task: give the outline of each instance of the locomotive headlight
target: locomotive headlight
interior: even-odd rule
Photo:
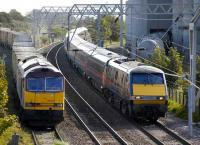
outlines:
[[[32,107],[33,105],[33,103],[26,103],[25,106],[28,107]]]
[[[135,99],[141,99],[141,97],[140,96],[136,96]]]
[[[159,97],[159,100],[164,100],[164,97]]]
[[[63,104],[61,103],[56,103],[55,106],[58,107],[63,107]]]

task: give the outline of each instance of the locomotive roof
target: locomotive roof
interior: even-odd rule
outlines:
[[[163,73],[163,71],[157,68],[150,66],[147,65],[137,61],[131,60],[126,57],[113,52],[106,49],[102,47],[99,47],[96,45],[84,40],[84,39],[79,36],[79,34],[87,30],[87,28],[82,27],[77,29],[71,43],[75,45],[78,49],[78,50],[83,51],[87,53],[102,62],[107,63],[109,60],[109,64],[116,67],[117,68],[127,72],[132,72],[130,71],[138,72],[136,71],[144,72],[148,70],[149,71],[161,73]],[[72,34],[69,36],[73,36],[72,33],[73,35],[74,30],[72,30],[71,32]]]
[[[36,55],[40,55],[41,57],[41,55],[37,53],[34,47],[15,47],[17,46],[13,47],[13,53],[15,53],[17,61],[18,60],[19,61],[31,56]]]
[[[24,78],[30,72],[35,70],[38,69],[46,68],[51,70],[55,72],[61,72],[49,62],[47,61],[45,57],[44,57],[39,53],[36,50],[36,48],[32,47],[14,46],[12,51],[15,55],[18,62],[18,67],[20,70]]]
[[[27,62],[21,65],[21,71],[23,75],[23,77],[25,77],[31,72],[38,69],[48,69],[53,71],[54,72],[60,72],[59,70],[46,60],[45,59],[37,58],[34,60],[30,60]],[[27,66],[28,68],[29,66],[33,66],[31,67],[30,68],[26,70]],[[28,63],[29,65],[26,64]]]

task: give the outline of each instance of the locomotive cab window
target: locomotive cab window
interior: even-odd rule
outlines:
[[[50,77],[46,78],[28,78],[27,81],[27,91],[36,91],[34,92],[41,91],[63,91],[63,78],[59,77]]]
[[[44,91],[45,89],[45,79],[43,78],[28,78],[27,81],[27,90],[30,91]]]
[[[133,83],[136,84],[164,84],[163,74],[159,73],[133,73],[132,78]]]
[[[46,78],[46,91],[62,91],[63,89],[63,79],[60,77],[52,77],[50,78]]]

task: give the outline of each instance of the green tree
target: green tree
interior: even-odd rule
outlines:
[[[19,13],[16,9],[12,9],[9,13],[10,17],[14,20],[23,21],[24,19],[24,17],[20,14],[22,13]]]
[[[112,22],[112,17],[110,16],[105,16],[102,20],[102,25],[103,29],[104,39],[110,40],[111,43],[112,30],[111,28]]]
[[[59,27],[55,27],[53,28],[52,29],[52,30],[55,35],[55,37],[58,37],[56,38],[64,36],[66,33],[67,32],[65,28]]]
[[[4,109],[8,101],[8,96],[7,91],[8,87],[6,86],[8,86],[5,73],[5,66],[2,62],[1,60],[0,67],[0,115],[1,113],[0,117],[2,117],[4,113]]]
[[[112,17],[112,28],[111,26],[112,32],[111,39],[114,41],[118,41],[120,36],[119,31],[120,31],[120,27],[119,18]]]
[[[49,39],[47,36],[43,36],[41,37],[40,37],[42,44],[42,45],[46,45]]]
[[[11,24],[12,23],[12,19],[9,14],[8,14],[4,12],[0,12],[0,23],[7,24]]]
[[[167,68],[170,62],[169,58],[165,55],[165,50],[163,49],[161,50],[160,48],[156,48],[154,51],[154,52],[151,57],[150,60],[156,64],[153,64],[154,66],[159,68],[162,69],[163,69],[163,67]],[[157,64],[159,65],[154,65]]]
[[[153,63],[154,61],[154,66],[159,68],[163,70],[168,73],[172,74],[176,73],[180,75],[183,75],[183,59],[178,51],[174,48],[170,48],[168,56],[167,57],[164,49],[162,49],[156,48],[150,59]],[[168,86],[172,87],[185,86],[186,88],[186,84],[182,77],[180,78],[172,76],[167,76],[166,79],[167,77]],[[159,65],[156,65],[157,64]],[[169,71],[170,70],[172,71]]]
[[[178,51],[174,48],[170,48],[169,52],[169,56],[168,56],[170,60],[169,69],[174,71],[175,72],[179,74],[183,74],[183,59]]]
[[[120,25],[118,20],[119,19],[113,16],[102,16],[100,22],[101,27],[100,34],[99,33],[97,28],[98,22],[99,20],[92,17],[85,17],[81,22],[82,25],[88,28],[88,30],[92,39],[93,43],[97,44],[100,38],[98,37],[99,35],[102,39],[112,41],[118,41],[119,39],[119,33]]]
[[[169,52],[169,56],[168,56],[170,60],[169,67],[168,65],[169,70],[171,70],[176,73],[180,75],[183,75],[183,57],[181,57],[180,53],[174,48],[170,48]],[[168,77],[168,79],[170,82],[174,82],[175,83],[171,86],[173,87],[182,86],[184,82],[183,83],[183,78],[173,77]]]
[[[118,18],[117,18],[113,16],[106,16],[102,18],[102,27],[104,39],[109,40],[110,42],[114,41],[118,41],[119,39],[119,32],[120,26]]]
[[[93,43],[96,44],[97,44],[98,40],[97,27],[96,29],[97,25],[97,19],[95,19],[92,17],[85,17],[82,22],[83,26],[88,28],[88,31],[91,37]]]

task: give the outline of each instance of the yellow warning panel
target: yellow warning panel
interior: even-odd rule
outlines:
[[[154,85],[148,85],[150,84],[146,85],[141,84],[137,85],[139,84],[134,84],[133,87],[133,95],[136,96],[166,96],[166,94],[165,85],[161,84],[163,85],[156,85],[158,84]]]

